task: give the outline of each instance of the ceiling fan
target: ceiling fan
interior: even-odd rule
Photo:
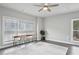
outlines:
[[[51,12],[51,8],[50,10],[51,7],[55,7],[59,6],[59,4],[55,4],[51,5],[48,3],[44,3],[40,5],[33,5],[35,6],[40,7],[42,8],[38,10],[39,12],[42,11],[47,11]]]

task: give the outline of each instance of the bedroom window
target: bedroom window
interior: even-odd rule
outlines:
[[[4,17],[3,22],[3,44],[7,44],[12,42],[13,40],[13,36],[16,35],[17,35],[18,31],[18,20],[13,18],[8,17]]]
[[[73,34],[73,41],[75,42],[79,42],[79,20],[78,19],[74,19],[72,23],[73,23],[73,32],[72,30]]]
[[[13,42],[14,38],[14,36],[21,35],[33,34],[37,33],[35,31],[36,27],[35,26],[35,22],[33,21],[21,19],[14,18],[12,17],[8,17],[4,16],[3,19],[2,23],[3,21],[3,26],[2,26],[3,28],[2,32],[4,33],[2,33],[3,39],[3,45],[8,44]]]

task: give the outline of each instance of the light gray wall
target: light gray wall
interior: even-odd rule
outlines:
[[[40,30],[43,30],[44,28],[44,18],[39,18],[38,16],[37,21],[37,39],[40,40],[41,39]]]
[[[55,41],[53,40],[58,41],[69,42],[71,39],[71,20],[77,18],[79,18],[79,10],[78,12],[68,13],[54,16],[48,17],[45,19],[45,29],[47,32],[47,40],[50,40]]]
[[[1,46],[1,16],[0,18],[0,48]]]
[[[1,6],[0,7],[0,16],[9,16],[18,18],[22,18],[31,20],[32,18],[32,20],[35,19],[35,16],[29,15],[25,13],[22,13],[18,11],[8,8]]]

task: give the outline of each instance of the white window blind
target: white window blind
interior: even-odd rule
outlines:
[[[29,20],[25,19],[24,21],[24,19],[20,19],[11,17],[3,17],[3,44],[11,43],[8,41],[10,41],[14,40],[13,36],[21,34],[25,34],[23,33],[27,34],[27,32],[32,33],[33,31],[33,34],[36,28],[35,27],[35,22],[33,22]]]

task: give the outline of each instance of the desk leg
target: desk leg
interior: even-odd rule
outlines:
[[[21,38],[20,36],[19,44],[21,44]]]
[[[15,37],[13,41],[13,46],[15,46]]]

